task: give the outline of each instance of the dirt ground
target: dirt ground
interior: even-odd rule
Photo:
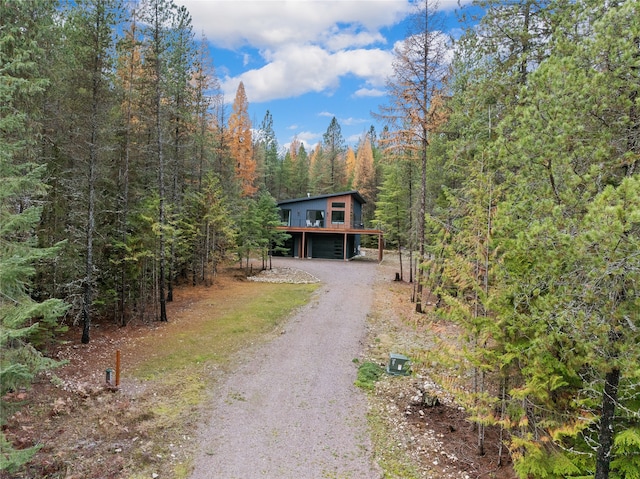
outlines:
[[[412,375],[405,377],[383,376],[376,386],[375,394],[370,400],[375,410],[383,419],[394,440],[390,446],[404,461],[412,463],[414,476],[436,479],[516,479],[506,447],[500,448],[501,440],[499,428],[487,427],[484,433],[484,452],[479,454],[477,430],[468,418],[468,414],[455,398],[456,390],[469,386],[464,379],[458,377],[443,365],[431,364],[428,360],[432,352],[445,346],[460,347],[460,334],[455,325],[430,319],[429,311],[434,307],[428,300],[423,306],[424,313],[415,313],[415,304],[410,301],[414,287],[412,283],[394,281],[399,265],[396,254],[386,254],[383,262],[379,265],[372,313],[369,318],[369,341],[366,355],[381,364],[385,364],[389,350],[411,357],[415,355],[421,358],[412,365]],[[425,404],[425,398],[436,399],[434,406]],[[402,473],[390,477],[403,478]],[[405,266],[404,275],[407,281],[408,274]]]
[[[5,434],[19,448],[40,444],[41,448],[25,471],[12,476],[0,473],[1,478],[154,478],[189,477],[194,466],[194,453],[197,436],[194,431],[208,409],[195,406],[168,425],[155,422],[158,397],[178,393],[166,384],[157,390],[153,381],[141,383],[125,378],[116,393],[104,387],[105,369],[114,366],[114,350],[121,350],[124,378],[128,370],[153,352],[152,335],[172,334],[207,305],[206,296],[245,294],[250,285],[232,271],[218,278],[214,287],[181,288],[176,296],[177,300],[169,305],[170,324],[134,323],[125,328],[118,328],[109,323],[97,325],[89,345],[79,345],[79,331],[73,328],[62,343],[49,351],[52,356],[70,361],[68,365],[54,371],[56,379],[52,382],[53,374],[43,375],[31,390],[15,392],[2,398],[9,422],[4,427]],[[414,367],[413,375],[405,377],[384,376],[371,395],[360,394],[362,410],[381,419],[401,460],[410,462],[417,477],[438,478],[481,478],[514,479],[506,451],[502,452],[503,466],[497,467],[499,431],[488,430],[485,437],[486,449],[483,456],[477,454],[477,435],[466,414],[453,397],[433,380],[428,367]],[[397,267],[392,255],[376,267],[375,281],[371,284],[372,300],[359,354],[360,360],[371,360],[383,365],[391,348],[396,352],[408,354],[433,347],[435,337],[456,338],[456,331],[451,326],[425,321],[426,315],[414,313],[415,306],[409,302],[412,285],[393,281]],[[426,392],[438,398],[438,405],[429,407],[416,399]],[[328,471],[324,477],[351,477]],[[241,403],[241,396],[230,396],[235,403]],[[373,451],[373,457],[380,458],[379,452]],[[232,371],[217,371],[221,376]],[[390,473],[387,477],[403,477]]]

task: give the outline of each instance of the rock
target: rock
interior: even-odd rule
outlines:
[[[429,407],[434,407],[439,406],[440,402],[437,396],[426,393],[424,393],[423,396],[422,402],[424,406]]]

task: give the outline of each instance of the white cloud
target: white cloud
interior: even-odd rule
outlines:
[[[299,132],[289,138],[290,141],[284,145],[288,149],[292,142],[294,138],[295,138],[303,144],[307,153],[311,153],[311,152],[316,146],[320,141],[322,137],[322,133],[315,133],[307,131],[302,131],[304,132]]]
[[[243,81],[249,103],[259,103],[279,99],[296,97],[311,92],[322,93],[329,96],[340,87],[341,77],[352,76],[358,78],[362,87],[351,95],[355,97],[383,96],[381,91],[392,72],[393,47],[381,33],[382,28],[394,26],[415,11],[411,0],[176,0],[177,4],[185,5],[191,13],[194,31],[203,33],[215,47],[235,51],[241,56],[245,68],[260,65],[233,77],[224,64],[217,71],[222,75],[221,86],[227,103],[232,104],[239,82]],[[440,0],[440,9],[451,9],[457,5],[457,0]]]
[[[377,32],[340,32],[338,31],[331,35],[326,40],[321,41],[331,52],[354,47],[364,47],[378,43],[386,44],[387,42],[384,36]]]
[[[363,46],[362,41],[370,35],[367,41],[380,41],[378,31],[381,27],[395,24],[412,11],[411,4],[406,0],[271,0],[177,0],[176,3],[185,5],[191,14],[195,31],[202,31],[208,39],[219,47],[234,49],[248,44],[259,49],[273,49],[292,43],[320,42],[323,38],[333,42],[338,25],[350,32],[355,43],[348,46]]]
[[[222,75],[222,87],[227,103],[232,103],[239,82],[243,81],[249,102],[258,103],[276,99],[295,97],[311,92],[320,92],[329,95],[339,87],[341,76],[352,75],[362,79],[368,87],[382,86],[391,71],[392,48],[380,31],[381,27],[394,26],[413,10],[408,0],[221,0],[214,1],[196,0],[179,0],[175,3],[184,4],[191,13],[194,30],[203,32],[207,39],[216,47],[239,51],[245,67],[256,65],[259,54],[263,63],[260,67],[247,70],[237,76]],[[246,49],[253,49],[253,55],[248,54]],[[224,66],[218,71],[225,71]]]
[[[353,134],[355,135],[350,135],[346,140],[347,144],[352,145],[356,145],[359,143],[362,138],[362,134]]]
[[[374,88],[360,88],[354,92],[353,97],[381,97],[387,94],[386,90]]]
[[[228,102],[232,102],[239,82],[243,81],[249,103],[259,103],[276,99],[296,97],[309,92],[322,92],[329,94],[339,86],[341,76],[352,75],[361,78],[370,86],[382,86],[392,71],[391,66],[393,59],[393,52],[376,49],[366,49],[348,50],[331,53],[318,46],[310,45],[291,45],[274,52],[269,63],[260,68],[248,70],[236,77],[225,77],[222,82],[222,89]]]

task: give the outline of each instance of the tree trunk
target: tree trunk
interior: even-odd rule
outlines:
[[[403,268],[402,247],[402,243],[401,236],[399,233],[398,237],[398,245],[399,267],[400,270],[399,274],[399,278],[397,278],[398,281],[402,281],[404,280],[403,273]],[[400,221],[398,217],[396,224],[397,231],[400,232],[401,228]]]
[[[126,246],[128,235],[127,226],[129,210],[129,204],[128,200],[129,190],[129,172],[131,147],[132,105],[134,70],[135,47],[132,46],[129,60],[129,67],[127,72],[128,78],[128,83],[126,97],[126,120],[124,135],[124,162],[122,175],[122,199],[120,229],[121,227],[122,244]],[[127,325],[126,308],[127,276],[126,256],[127,256],[126,248],[123,247],[120,268],[119,291],[118,322],[121,327]],[[132,21],[132,36],[135,37],[136,28],[135,17],[135,12]]]
[[[416,312],[423,313],[422,304],[423,289],[421,267],[424,261],[425,253],[425,227],[427,186],[427,151],[428,143],[426,135],[428,134],[426,128],[423,128],[422,150],[421,173],[421,181],[420,202],[419,217],[417,223],[418,231],[419,253],[419,262],[416,274],[417,289],[416,298]]]
[[[409,181],[408,180],[409,192],[408,204],[409,220],[409,225],[413,225],[413,170],[411,162],[407,162]],[[408,244],[409,244],[409,282],[414,283],[413,264],[413,253],[415,245],[414,241],[414,237],[412,232],[410,232]],[[412,302],[414,299],[412,297]]]
[[[611,451],[613,443],[614,433],[614,419],[616,403],[618,398],[618,388],[620,377],[620,369],[614,368],[605,375],[605,383],[602,402],[602,409],[599,427],[599,445],[596,456],[596,466],[595,479],[608,479],[609,475],[611,459]]]
[[[86,239],[86,250],[84,287],[82,311],[83,327],[81,342],[86,345],[90,341],[91,309],[93,297],[93,246],[95,223],[95,207],[96,197],[95,192],[96,182],[98,127],[98,108],[100,89],[100,76],[102,72],[102,53],[100,49],[100,36],[102,28],[100,10],[99,8],[96,18],[95,33],[97,42],[92,71],[92,99],[90,125],[89,160],[87,177],[88,185]]]
[[[155,111],[156,149],[158,168],[158,184],[159,206],[158,216],[159,230],[159,260],[158,283],[158,294],[160,309],[160,315],[159,320],[163,322],[167,321],[165,288],[166,276],[165,225],[166,221],[165,202],[165,186],[164,157],[162,134],[161,113],[162,104],[161,85],[162,72],[161,65],[161,30],[159,5],[155,5],[154,17],[154,46],[156,58],[155,62]]]

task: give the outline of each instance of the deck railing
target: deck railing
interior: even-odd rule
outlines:
[[[316,228],[339,229],[365,229],[365,225],[361,222],[345,223],[332,223],[325,220],[297,220],[295,221],[291,221],[291,224],[282,223],[281,227],[282,226],[286,226],[296,228]]]

